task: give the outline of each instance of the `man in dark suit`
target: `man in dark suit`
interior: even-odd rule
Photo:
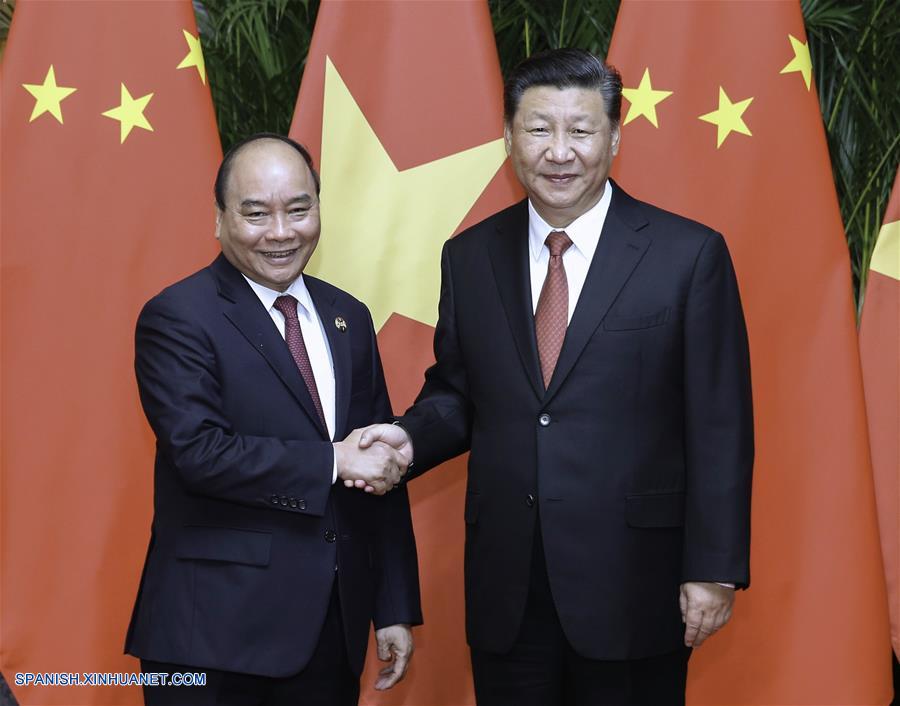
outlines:
[[[216,179],[217,231],[222,253],[212,264],[151,299],[140,314],[136,335],[136,372],[143,407],[157,438],[153,527],[150,545],[125,649],[141,658],[143,672],[205,671],[206,687],[145,687],[147,704],[276,704],[346,706],[357,703],[370,622],[374,621],[380,658],[391,661],[375,686],[387,689],[402,677],[413,648],[410,626],[421,622],[415,546],[405,486],[381,497],[349,490],[335,480],[360,479],[381,495],[398,483],[407,461],[385,444],[361,452],[356,435],[340,442],[351,429],[389,418],[391,411],[371,318],[365,305],[327,283],[301,274],[319,239],[319,183],[307,151],[287,137],[266,134],[249,137],[226,154]]]
[[[360,444],[385,440],[414,461],[408,479],[464,451],[471,450],[465,506],[467,635],[471,650],[476,694],[479,705],[683,704],[688,654],[729,619],[735,588],[748,586],[749,514],[753,440],[748,345],[735,275],[723,238],[709,228],[634,199],[607,177],[620,140],[621,79],[616,71],[585,51],[559,50],[529,58],[512,73],[505,86],[505,140],[512,164],[529,197],[447,242],[442,254],[442,284],[435,340],[436,360],[414,405],[396,424],[366,429]]]

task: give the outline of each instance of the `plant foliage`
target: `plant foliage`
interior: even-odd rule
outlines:
[[[826,130],[834,177],[847,237],[859,307],[863,302],[868,267],[900,160],[900,6],[895,0],[870,0],[866,2],[848,2],[844,0],[802,0],[815,80]]]
[[[565,47],[574,47],[584,49],[600,56],[605,56],[608,49],[619,5],[618,0],[488,0],[491,13],[502,70],[505,74],[526,57],[543,50]]]
[[[194,4],[223,146],[226,148],[248,134],[265,130],[285,134],[289,129],[319,3],[313,0],[205,0],[201,3],[195,0]]]

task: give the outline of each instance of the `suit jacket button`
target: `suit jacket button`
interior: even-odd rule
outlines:
[[[276,495],[272,495],[270,499],[272,504],[278,505],[279,503],[279,497]]]
[[[285,496],[281,496],[280,499],[280,504],[283,506],[288,506],[288,498]]]
[[[327,543],[334,543],[336,540],[336,535],[335,531],[329,529],[324,532],[324,537]]]
[[[297,508],[298,504],[296,499],[292,497],[291,499],[290,497],[289,503],[291,508]]]
[[[301,510],[306,510],[307,506],[307,504],[305,500],[301,499],[298,502],[298,508]]]
[[[530,508],[534,506],[535,502],[535,498],[533,494],[528,494],[526,498],[526,505]]]
[[[551,416],[547,413],[543,413],[539,416],[538,421],[541,426],[546,427],[551,423]]]

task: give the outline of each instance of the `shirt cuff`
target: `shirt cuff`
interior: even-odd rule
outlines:
[[[730,583],[716,582],[717,584],[718,585],[726,588],[735,589],[735,585],[734,583]]]
[[[333,469],[332,486],[336,483],[338,475],[337,463],[336,458],[336,453],[333,458]]]

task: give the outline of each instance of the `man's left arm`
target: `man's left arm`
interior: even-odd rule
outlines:
[[[748,340],[736,277],[724,239],[717,233],[709,234],[697,257],[685,306],[684,323],[684,370],[686,485],[683,575],[681,595],[682,615],[686,624],[686,644],[697,646],[730,618],[734,590],[720,584],[726,583],[745,589],[749,584],[750,508],[752,467],[754,454],[752,405]]]

